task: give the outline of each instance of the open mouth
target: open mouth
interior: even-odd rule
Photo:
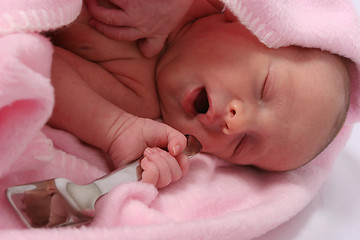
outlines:
[[[193,108],[194,108],[196,113],[199,114],[204,114],[208,111],[209,107],[209,105],[208,96],[205,88],[202,88],[199,93],[197,97],[195,99],[193,103]]]
[[[194,116],[198,115],[199,114],[206,114],[209,109],[209,102],[207,92],[205,88],[206,87],[201,87],[194,90],[189,93],[185,98],[183,102],[183,108],[189,115]]]

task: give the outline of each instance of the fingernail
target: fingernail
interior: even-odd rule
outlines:
[[[174,155],[178,155],[180,153],[181,147],[180,145],[175,145],[173,148]]]
[[[153,152],[151,148],[147,147],[145,150],[144,154],[148,156],[152,155]]]

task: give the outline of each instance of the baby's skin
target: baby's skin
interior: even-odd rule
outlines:
[[[155,81],[155,68],[159,55],[150,58],[143,56],[138,47],[137,41],[111,39],[89,25],[90,17],[86,4],[84,5],[80,16],[69,26],[59,30],[52,34],[52,40],[55,46],[52,71],[52,82],[54,86],[56,99],[53,114],[49,122],[51,126],[69,131],[85,142],[100,148],[110,155],[112,165],[116,168],[135,160],[141,158],[140,164],[142,171],[140,178],[144,182],[154,184],[158,189],[178,180],[187,173],[189,166],[189,158],[182,152],[186,146],[186,139],[182,133],[161,122],[153,120],[161,117]],[[108,7],[113,5],[107,1],[100,1],[101,5]],[[211,6],[207,6],[210,12],[216,11]],[[187,9],[178,14],[184,15]],[[179,24],[177,19],[173,24]]]
[[[219,1],[207,2],[218,11],[196,19],[193,9],[206,9],[195,7],[205,1],[192,1],[191,7],[183,21],[178,26],[178,31],[171,32],[167,37],[166,48],[159,61],[156,72],[156,80],[163,121],[180,131],[196,136],[203,145],[203,152],[207,152],[235,164],[250,165],[266,170],[275,171],[285,171],[295,169],[304,165],[315,157],[329,144],[339,131],[345,119],[349,100],[349,83],[348,62],[339,56],[317,49],[312,49],[293,46],[271,49],[265,46],[230,13],[222,7]],[[88,0],[90,13],[97,18],[91,24],[98,30],[106,35],[120,39],[125,36],[129,37],[129,29],[136,31],[140,38],[150,39],[157,35],[150,31],[146,21],[141,21],[143,15],[149,16],[148,6],[142,8],[140,1],[146,5],[144,0],[114,0],[113,2],[122,9],[104,9],[95,4],[96,0]],[[162,1],[166,5],[172,5],[175,1]],[[164,10],[157,10],[155,3],[151,13]],[[153,31],[162,33],[155,24]],[[180,3],[188,2],[192,0],[184,0]]]
[[[189,167],[189,158],[182,153],[186,145],[184,134],[194,135],[203,144],[203,152],[209,153],[235,164],[248,165],[271,171],[286,171],[301,167],[315,157],[337,133],[345,118],[347,106],[348,72],[342,61],[338,56],[316,49],[308,49],[292,46],[279,49],[270,49],[265,46],[228,12],[221,13],[223,8],[219,1],[193,0],[172,1],[162,0],[114,0],[110,1],[86,0],[87,6],[74,24],[54,36],[55,49],[53,69],[53,79],[56,95],[56,103],[53,117],[49,120],[52,126],[68,130],[84,141],[100,148],[109,153],[115,168],[142,156],[142,180],[158,187],[164,187],[185,175]],[[157,18],[154,25],[150,20],[157,12],[162,19],[161,23]],[[156,4],[174,9],[170,15]],[[164,123],[151,120],[162,116]],[[156,55],[161,49],[165,45],[161,55]],[[163,23],[171,24],[164,28]]]

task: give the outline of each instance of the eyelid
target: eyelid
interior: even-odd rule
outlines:
[[[267,92],[269,88],[269,79],[270,71],[268,71],[268,73],[264,80],[261,90],[260,97],[259,101],[262,101],[264,97],[265,97]]]

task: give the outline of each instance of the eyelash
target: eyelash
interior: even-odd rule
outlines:
[[[262,87],[260,97],[260,101],[264,99],[263,98],[265,94],[266,91],[265,91],[267,87],[268,83],[268,78],[269,74],[268,74],[265,79]]]

